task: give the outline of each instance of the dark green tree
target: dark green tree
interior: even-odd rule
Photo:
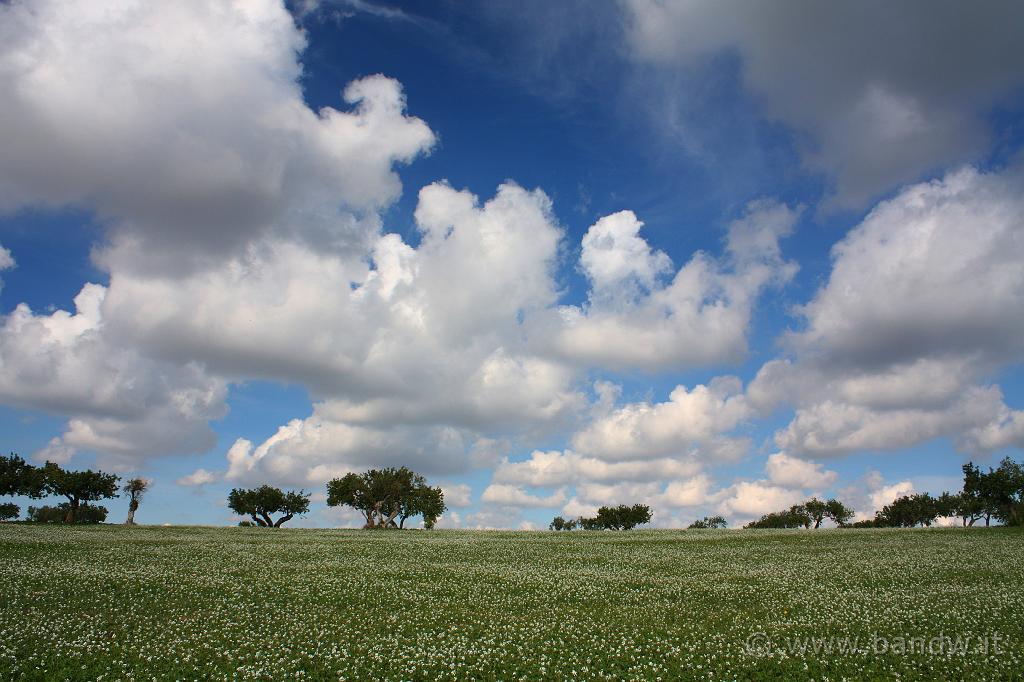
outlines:
[[[963,491],[959,494],[959,502],[957,513],[963,520],[963,525],[970,526],[983,518],[987,527],[994,519],[1008,525],[1021,525],[1024,521],[1024,466],[1008,458],[1004,458],[996,469],[989,468],[987,474],[971,462],[963,465],[964,481]]]
[[[722,529],[727,528],[727,523],[724,517],[719,515],[709,517],[705,517],[692,523],[688,527],[688,529]]]
[[[577,526],[577,519],[566,519],[557,515],[549,525],[549,529],[558,531],[567,530],[574,530]]]
[[[976,521],[986,518],[985,502],[982,496],[981,478],[982,474],[979,467],[969,462],[962,466],[964,481],[963,488],[960,494],[960,515],[963,519],[963,524],[967,526],[973,526]]]
[[[401,528],[409,517],[422,514],[425,527],[431,527],[445,510],[443,492],[438,488],[429,488],[424,478],[405,467],[368,470],[362,474],[350,473],[327,482],[328,506],[349,506],[359,511],[365,519],[364,528]],[[401,524],[395,521],[401,517]]]
[[[71,513],[71,506],[67,501],[54,506],[28,507],[28,520],[39,523],[67,523],[67,519]],[[73,512],[74,524],[93,524],[104,523],[108,514],[107,507],[82,502],[78,508]]]
[[[834,498],[830,498],[826,504],[825,516],[833,521],[839,527],[845,527],[854,516],[855,510],[848,507],[838,500]]]
[[[884,527],[899,527],[930,526],[940,514],[938,501],[928,493],[921,493],[902,497],[885,506],[876,515],[876,525]]]
[[[802,507],[814,529],[818,529],[827,515],[828,507],[827,503],[814,497],[803,504]]]
[[[255,489],[232,489],[228,497],[228,507],[236,513],[243,516],[248,515],[257,526],[278,528],[295,516],[307,513],[309,509],[310,495],[302,491],[285,491],[267,484]],[[278,513],[283,514],[275,522],[271,515]]]
[[[407,519],[414,516],[422,516],[425,529],[432,529],[436,523],[437,519],[443,514],[446,509],[441,488],[428,486],[423,476],[414,473],[413,480],[413,487],[401,501],[401,510],[398,516],[399,521],[398,526],[402,530]]]
[[[45,477],[41,468],[29,464],[14,452],[7,456],[0,456],[0,496],[9,496],[20,495],[35,498],[43,497],[46,492],[45,485]]]
[[[93,470],[77,471],[67,471],[49,460],[42,469],[44,480],[44,489],[48,494],[66,497],[68,501],[65,517],[65,523],[73,523],[77,521],[80,507],[91,502],[118,496],[118,485],[120,478],[116,475]]]
[[[1000,463],[998,467],[985,476],[990,480],[987,488],[991,499],[995,518],[1006,525],[1019,526],[1024,522],[1024,466],[1006,457]]]
[[[781,529],[808,528],[811,522],[802,505],[795,505],[788,510],[766,514],[756,521],[751,521],[743,527],[749,529]]]
[[[953,512],[951,515],[961,517],[963,527],[971,527],[985,516],[985,502],[981,499],[980,495],[970,493],[965,489],[959,493],[951,496],[952,500],[944,501],[944,504],[949,504],[949,509]]]
[[[813,497],[805,503],[791,506],[788,510],[770,513],[763,516],[759,519],[746,524],[743,528],[770,528],[781,529],[794,528],[819,529],[824,519],[830,519],[839,527],[845,526],[854,515],[854,511],[846,506],[841,502],[833,498],[823,501]]]
[[[652,517],[652,513],[648,505],[636,504],[631,506],[627,505],[621,505],[614,507],[603,506],[599,508],[596,516],[591,519],[580,519],[580,526],[587,530],[593,529],[616,530],[629,530],[635,527],[649,522]]]
[[[945,490],[940,496],[936,498],[936,508],[939,517],[956,517],[960,515],[961,498],[961,494],[953,494]]]
[[[20,515],[20,508],[17,504],[11,503],[0,503],[0,521],[5,521],[15,519]]]

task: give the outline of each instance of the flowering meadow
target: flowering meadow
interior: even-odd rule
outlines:
[[[1020,679],[1024,674],[1024,532],[1012,529],[564,532],[274,530],[237,528],[84,527],[0,524],[0,679],[248,679],[443,680],[906,679]]]

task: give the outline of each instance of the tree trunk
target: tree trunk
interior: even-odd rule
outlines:
[[[288,514],[278,519],[278,520],[274,525],[275,528],[279,528],[283,524],[293,518],[293,514]]]
[[[126,521],[126,525],[135,525],[134,518],[135,513],[139,505],[138,501],[136,499],[132,499],[129,505],[128,516]]]
[[[261,511],[260,514],[263,520],[266,527],[274,527],[274,522],[266,511]]]
[[[76,498],[69,497],[69,508],[65,518],[65,523],[74,523],[76,519],[79,506],[79,500]]]
[[[385,518],[387,519],[381,524],[385,529],[395,525],[394,520],[401,511],[397,510]]]

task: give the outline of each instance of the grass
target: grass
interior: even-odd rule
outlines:
[[[0,679],[446,679],[450,680],[673,679],[1022,679],[1024,669],[1024,532],[1014,529],[755,531],[532,532],[418,531],[393,532],[188,528],[72,527],[0,524]]]

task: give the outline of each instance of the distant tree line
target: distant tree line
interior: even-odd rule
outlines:
[[[425,529],[431,529],[446,509],[441,488],[427,486],[426,479],[405,467],[368,470],[362,474],[350,473],[327,483],[327,504],[332,507],[347,506],[359,511],[365,520],[364,529],[403,529],[409,518],[422,516]],[[239,525],[277,528],[297,515],[308,512],[311,495],[302,491],[286,491],[267,485],[254,489],[233,489],[228,496],[228,508],[242,516],[248,516],[252,519],[243,521]],[[282,514],[274,521],[272,514]]]
[[[819,528],[826,519],[841,527],[899,527],[930,526],[940,517],[960,517],[963,527],[995,523],[1012,526],[1024,525],[1024,466],[1006,457],[997,466],[984,471],[972,462],[963,465],[964,487],[959,493],[944,492],[937,497],[924,493],[901,496],[877,512],[874,518],[850,524],[855,511],[837,499],[820,500],[816,497],[785,510],[766,514],[743,528]],[[97,502],[124,494],[130,499],[126,525],[132,525],[141,500],[152,484],[144,478],[131,478],[120,488],[120,477],[97,470],[72,471],[48,461],[42,466],[31,465],[15,453],[0,457],[0,496],[23,496],[35,499],[53,496],[67,499],[57,505],[28,508],[27,521],[54,523],[104,523],[109,511]],[[422,517],[424,528],[432,528],[446,509],[442,489],[428,485],[425,478],[405,467],[368,470],[362,474],[350,473],[327,482],[327,505],[332,507],[347,506],[361,513],[367,529],[402,529],[411,517]],[[232,489],[228,497],[229,509],[246,518],[240,525],[277,528],[309,510],[311,495],[301,490],[287,492],[269,485],[251,489]],[[548,527],[552,530],[628,530],[650,522],[653,515],[647,504],[601,506],[594,517],[554,518]],[[690,523],[689,529],[727,528],[723,516],[710,516]],[[0,522],[19,518],[21,510],[17,503],[0,503]]]
[[[970,527],[983,520],[988,527],[993,520],[1008,526],[1024,526],[1024,466],[1007,457],[995,468],[990,467],[986,473],[971,462],[962,466],[964,478],[963,489],[958,493],[944,492],[937,497],[924,493],[900,497],[877,512],[875,518],[855,523],[855,527],[899,527],[930,526],[940,517],[959,517],[963,527]]]
[[[785,510],[764,515],[759,519],[747,524],[744,528],[818,528],[824,519],[831,519],[838,527],[930,527],[939,517],[960,518],[963,527],[971,527],[983,520],[987,527],[994,521],[1007,526],[1019,526],[1024,524],[1024,466],[1007,457],[995,468],[989,467],[987,473],[971,461],[962,467],[964,478],[963,489],[957,493],[944,492],[937,497],[925,492],[901,496],[877,511],[874,518],[849,523],[855,511],[834,499],[823,502],[815,498]]]
[[[12,453],[8,456],[0,456],[0,496],[11,496],[18,495],[36,499],[53,496],[66,498],[67,502],[62,502],[55,506],[29,507],[27,514],[29,522],[98,523],[106,520],[108,510],[102,505],[92,504],[101,500],[118,497],[120,489],[129,496],[129,513],[126,524],[134,525],[134,516],[144,493],[150,488],[150,482],[141,478],[130,479],[123,488],[119,489],[120,476],[92,470],[78,471],[67,470],[48,460],[42,467],[30,464],[16,454]],[[5,503],[0,506],[0,520],[18,519],[21,507],[13,503]]]
[[[728,527],[726,519],[723,516],[718,515],[709,517],[706,516],[699,520],[695,521],[688,526],[687,529],[724,529]]]
[[[823,501],[814,497],[802,504],[794,505],[787,510],[766,514],[759,519],[746,524],[743,528],[819,528],[825,519],[831,519],[838,527],[844,527],[853,518],[855,511],[836,499],[831,499]]]
[[[560,516],[555,517],[549,525],[549,530],[574,530],[578,528],[584,530],[630,530],[637,526],[650,522],[653,514],[648,506],[643,504],[621,505],[614,507],[601,506],[598,510],[595,517],[578,517],[570,519],[566,519]]]

